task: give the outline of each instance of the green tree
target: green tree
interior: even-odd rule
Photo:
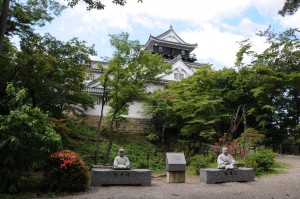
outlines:
[[[165,137],[166,131],[169,127],[170,128],[180,129],[182,125],[182,120],[180,116],[176,114],[176,113],[173,107],[173,97],[172,92],[166,89],[160,90],[161,89],[154,91],[147,100],[147,102],[144,106],[144,113],[147,115],[151,115],[152,117],[152,122],[154,126],[153,132],[149,135],[148,134],[147,138],[152,141],[155,141],[160,139],[164,151],[166,148]]]
[[[154,93],[156,99],[152,100],[153,106],[149,108],[153,113],[154,120],[161,120],[161,129],[170,128],[177,128],[180,133],[180,138],[176,141],[183,143],[195,143],[200,141],[205,142],[211,142],[217,133],[223,135],[225,127],[223,121],[229,118],[230,115],[225,108],[222,93],[225,88],[217,85],[222,82],[217,80],[220,75],[220,73],[214,70],[209,66],[203,66],[196,71],[194,75],[182,80],[181,82],[173,82],[166,85],[164,90],[160,93]]]
[[[6,94],[6,88],[7,82],[11,82],[15,76],[16,72],[16,64],[14,60],[17,50],[10,42],[6,40],[4,46],[3,53],[0,53],[0,74],[1,72],[0,79],[0,115],[5,114],[9,114],[8,100]]]
[[[160,121],[161,129],[175,127],[180,131],[180,136],[188,140],[193,143],[198,141],[205,142],[212,142],[214,138],[226,135],[226,141],[230,142],[237,137],[249,126],[257,124],[256,119],[256,115],[247,112],[258,105],[251,91],[259,84],[255,73],[253,69],[246,67],[242,67],[238,70],[225,68],[218,71],[213,70],[210,66],[203,66],[196,71],[193,76],[187,78],[181,81],[167,84],[164,90],[158,93],[154,93],[154,97],[149,108],[152,111],[154,119]]]
[[[29,0],[25,1],[9,0],[0,1],[1,12],[0,21],[1,26],[0,29],[0,52],[2,52],[4,39],[5,39],[4,35],[10,36],[17,35],[21,36],[25,34],[34,34],[34,28],[38,26],[40,27],[44,26],[46,22],[49,22],[53,20],[54,16],[58,16],[65,7],[60,5],[59,3],[53,0]]]
[[[275,143],[279,144],[283,141],[292,140],[295,142],[299,136],[299,132],[296,127],[299,123],[300,114],[299,109],[300,105],[299,96],[300,90],[299,86],[300,76],[299,59],[300,53],[300,46],[299,39],[296,37],[295,30],[288,30],[281,33],[274,33],[270,28],[265,31],[260,32],[259,35],[266,38],[266,41],[269,42],[269,47],[264,52],[259,54],[254,52],[250,53],[253,61],[251,65],[256,75],[258,84],[251,91],[257,103],[257,106],[251,108],[248,112],[256,116],[258,124],[255,128],[260,127],[258,130],[266,135],[266,141],[270,143]]]
[[[54,0],[29,0],[25,1],[11,0],[4,0],[0,2],[1,13],[0,18],[0,52],[2,52],[5,35],[14,35],[33,34],[33,28],[36,26],[44,26],[46,22],[49,22],[53,20],[54,16],[59,16],[62,10],[67,7],[60,5],[58,1]],[[71,8],[76,5],[80,2],[84,2],[87,6],[87,10],[95,9],[100,10],[105,8],[105,5],[101,1],[97,0],[65,0]],[[113,0],[112,2],[118,5],[124,6],[126,4],[126,0]],[[142,2],[142,0],[138,0],[138,2]]]
[[[105,8],[105,5],[99,0],[80,0],[83,2],[87,4],[87,10],[95,9],[100,10]],[[79,0],[64,0],[67,1],[69,6],[73,7],[79,3],[81,1]],[[126,0],[113,0],[112,2],[116,4],[117,5],[125,6],[124,5],[126,4]],[[138,2],[142,2],[142,0],[138,0]]]
[[[257,146],[262,143],[263,139],[266,136],[262,134],[259,134],[259,132],[253,128],[247,128],[241,135],[238,139],[242,146],[252,147]]]
[[[0,114],[8,114],[9,110],[6,102],[7,97],[5,91],[7,82],[11,82],[15,77],[17,73],[17,67],[15,61],[16,48],[10,41],[10,37],[16,36],[20,36],[24,38],[27,35],[35,36],[34,28],[44,26],[46,22],[50,22],[54,17],[59,15],[61,11],[64,7],[60,5],[55,1],[51,0],[30,0],[24,1],[8,0],[0,1],[1,14],[0,19],[0,67],[0,75],[1,73],[0,82]]]
[[[85,64],[90,63],[89,55],[93,55],[94,53],[93,47],[87,47],[84,42],[80,41],[76,38],[66,42],[59,41],[47,33],[46,35],[41,37],[39,36],[28,37],[21,40],[21,50],[16,54],[17,72],[14,79],[15,84],[28,90],[28,99],[32,104],[33,107],[40,107],[44,112],[48,112],[55,117],[61,117],[63,111],[73,111],[77,113],[93,106],[93,99],[88,93],[83,91],[84,87],[84,80],[86,75]]]
[[[26,172],[34,169],[41,168],[46,162],[49,155],[59,149],[61,145],[61,137],[56,133],[48,122],[47,116],[41,112],[39,108],[33,108],[32,106],[22,103],[26,93],[25,89],[18,91],[11,84],[7,86],[7,92],[10,99],[10,104],[13,108],[9,115],[0,116],[0,162],[1,160],[0,169],[0,192],[16,192],[19,185],[21,176]]]
[[[116,35],[111,35],[110,43],[115,49],[112,60],[108,62],[108,67],[102,72],[109,71],[110,73],[109,80],[106,82],[109,89],[109,92],[107,96],[109,100],[108,104],[111,108],[110,110],[109,139],[109,143],[105,154],[104,163],[107,163],[114,136],[113,124],[121,114],[127,114],[129,105],[128,103],[145,98],[146,94],[146,87],[152,82],[156,82],[160,79],[158,75],[163,73],[167,73],[171,68],[171,64],[166,64],[161,56],[156,54],[153,54],[149,51],[140,50],[142,49],[138,41],[129,40],[129,33],[123,33]],[[100,77],[100,82],[103,81]],[[106,79],[106,76],[102,77]]]
[[[283,7],[278,13],[283,16],[283,17],[287,15],[291,15],[295,14],[298,10],[300,6],[300,0],[286,0],[284,5]]]
[[[113,69],[115,68],[111,68],[111,70],[106,70],[102,64],[100,64],[98,65],[101,71],[104,71],[101,77],[97,79],[99,80],[103,89],[103,91],[100,96],[101,102],[101,106],[100,115],[99,119],[97,123],[96,134],[97,135],[96,140],[96,147],[94,164],[97,165],[98,158],[99,154],[100,144],[101,133],[102,129],[101,128],[102,122],[104,115],[104,109],[105,105],[107,102],[108,101],[107,96],[109,92],[108,84],[109,80],[109,76]]]
[[[3,49],[4,37],[6,29],[8,14],[9,7],[10,1],[11,0],[4,0],[2,1],[1,2],[1,6],[2,10],[1,8],[0,24],[0,53],[1,53]]]

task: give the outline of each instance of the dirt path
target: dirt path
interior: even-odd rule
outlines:
[[[287,169],[281,174],[259,178],[256,178],[254,182],[246,183],[233,183],[211,184],[199,183],[199,176],[187,176],[186,183],[176,184],[166,183],[166,177],[157,177],[153,178],[151,187],[120,186],[104,187],[92,187],[86,192],[71,196],[63,197],[63,199],[69,199],[73,198],[86,199],[134,199],[143,198],[150,199],[167,199],[171,198],[180,199],[208,199],[212,198],[229,199],[245,199],[249,198],[262,199],[300,199],[300,157],[292,156],[280,156],[276,159],[283,162],[291,163],[294,168]]]

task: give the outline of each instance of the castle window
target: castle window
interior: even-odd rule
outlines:
[[[94,74],[92,73],[87,73],[86,81],[87,80],[94,80]]]
[[[97,96],[95,103],[97,105],[101,105],[102,103],[102,96],[100,95],[101,96]],[[109,100],[107,98],[103,99],[106,101],[104,101],[105,103],[103,104],[108,105]]]
[[[182,54],[184,57],[185,53],[185,50],[182,50],[181,52],[181,56]]]
[[[179,78],[180,80],[184,79],[184,74],[179,74]]]
[[[161,52],[163,51],[163,47],[161,46],[159,46],[159,50],[158,48],[159,52]]]
[[[100,96],[96,98],[96,105],[101,105],[101,97]]]
[[[184,74],[178,73],[174,73],[174,79],[179,81],[183,79],[184,79]]]

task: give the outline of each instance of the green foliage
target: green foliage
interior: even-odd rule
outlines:
[[[211,162],[211,158],[207,156],[203,155],[195,155],[190,158],[190,166],[192,167],[194,172],[196,173],[194,174],[199,174],[199,169],[202,168],[207,168],[208,166]]]
[[[254,168],[255,175],[261,175],[265,173],[269,172],[273,170],[275,165],[275,158],[276,154],[271,150],[269,149],[265,149],[267,150],[263,150],[256,153],[250,153],[245,156],[244,161],[246,167]]]
[[[16,70],[16,66],[14,61],[14,57],[17,51],[17,49],[7,40],[5,40],[4,43],[3,53],[0,53],[0,80],[0,114],[8,114],[9,112],[8,103],[8,99],[4,96],[6,96],[6,91],[7,83],[12,81],[12,79],[14,76]]]
[[[128,112],[129,103],[135,100],[140,100],[145,98],[147,93],[145,91],[150,82],[154,82],[160,79],[157,75],[168,72],[171,68],[171,64],[166,64],[161,55],[153,54],[149,51],[142,51],[141,46],[137,40],[129,40],[129,33],[122,33],[117,35],[110,35],[110,43],[115,50],[113,54],[113,58],[109,62],[107,67],[102,67],[103,75],[98,78],[101,84],[106,86],[110,89],[106,94],[109,101],[108,105],[110,106],[110,126],[109,124],[110,138],[105,157],[105,162],[107,162],[112,145],[113,137],[113,122],[120,117],[120,115]]]
[[[148,168],[152,170],[159,171],[164,170],[165,166],[165,158],[164,154],[156,151],[154,145],[149,143],[145,141],[131,140],[130,142],[123,145],[125,149],[129,159],[131,162],[132,168],[148,167]],[[144,139],[141,137],[137,139]],[[148,156],[149,158],[148,163],[147,160]],[[114,156],[117,154],[113,154]]]
[[[70,135],[80,136],[85,137],[95,137],[95,128],[93,125],[89,124],[88,124],[81,118],[67,117],[65,120],[67,126],[70,130]]]
[[[104,75],[98,78],[102,85],[106,85],[110,88],[108,94],[109,104],[112,109],[111,115],[117,114],[116,116],[127,112],[128,107],[128,103],[134,100],[139,100],[145,98],[145,89],[148,85],[148,82],[156,81],[160,79],[156,76],[159,74],[164,73],[171,69],[171,64],[165,64],[164,61],[160,55],[153,54],[148,51],[141,51],[141,47],[138,41],[129,40],[129,33],[122,33],[117,35],[110,35],[111,39],[110,40],[111,45],[115,48],[113,58],[108,64],[108,68],[102,67]],[[110,75],[108,79],[105,73]]]
[[[88,177],[86,168],[85,164],[80,156],[74,152],[69,150],[63,150],[51,155],[49,161],[45,175],[44,183],[46,188],[50,191],[56,190],[61,191],[82,191],[86,189],[88,184]]]
[[[147,136],[146,137],[147,139],[151,141],[155,141],[159,139],[159,136],[155,133],[151,133]]]
[[[217,140],[215,139],[226,133],[229,142],[238,137],[242,134],[241,141],[245,145],[258,145],[261,140],[266,144],[279,145],[288,140],[295,141],[299,140],[299,128],[298,130],[300,111],[300,99],[299,95],[300,91],[300,72],[299,67],[300,47],[300,43],[295,30],[288,30],[282,33],[276,34],[269,29],[258,34],[266,39],[270,46],[262,53],[253,52],[251,43],[247,40],[240,43],[240,50],[237,54],[237,58],[236,62],[238,70],[225,68],[218,71],[213,70],[210,66],[202,66],[191,76],[179,82],[173,82],[166,85],[163,91],[155,92],[148,108],[148,114],[152,112],[156,127],[153,133],[162,138],[166,128],[176,128],[184,139],[195,140],[210,143]],[[245,55],[250,56],[253,61],[249,64],[242,63]],[[260,134],[248,130],[242,135],[243,131],[249,126],[253,127]],[[264,140],[262,135],[265,135]]]
[[[33,106],[38,106],[45,112],[49,112],[50,115],[56,117],[61,117],[63,111],[67,111],[76,113],[80,113],[81,111],[93,106],[94,99],[84,91],[85,68],[84,65],[90,61],[89,56],[94,54],[93,47],[87,47],[85,43],[75,38],[67,42],[63,42],[56,39],[47,33],[45,36],[34,36],[22,39],[20,45],[22,50],[17,53],[17,60],[18,72],[14,79],[15,82],[28,90],[28,97]]]
[[[98,9],[96,10],[101,10],[105,8],[105,6],[101,1],[97,0],[82,0],[83,2],[87,4],[87,10]],[[67,1],[69,6],[72,7],[76,6],[80,1],[81,0],[65,0]],[[124,6],[126,4],[126,0],[112,0],[114,1],[111,1],[117,5]]]
[[[237,140],[239,141],[242,146],[258,146],[262,141],[265,136],[263,134],[259,134],[258,131],[253,128],[247,128],[241,135]]]
[[[70,140],[70,135],[71,131],[67,124],[66,119],[59,119],[50,117],[48,120],[49,123],[53,125],[54,130],[61,136],[63,148],[66,148],[71,149],[75,148],[75,143],[71,138]]]
[[[167,90],[163,89],[165,90],[157,90],[152,93],[151,94],[147,100],[146,103],[143,108],[144,108],[144,115],[148,115],[147,116],[151,115],[152,117],[152,122],[154,126],[152,130],[151,134],[148,135],[147,138],[152,141],[156,141],[160,139],[163,140],[165,135],[165,129],[170,128],[179,127],[180,120],[181,118],[176,115],[171,98],[173,97],[171,93]]]
[[[194,73],[194,75],[179,82],[168,83],[163,91],[156,92],[153,94],[152,107],[148,108],[148,112],[153,113],[154,120],[157,120],[157,133],[160,129],[171,128],[176,128],[180,131],[180,135],[193,140],[197,139],[206,142],[211,142],[218,134],[222,134],[228,130],[226,125],[223,123],[229,122],[232,111],[235,107],[234,103],[237,101],[242,101],[243,94],[240,90],[240,88],[236,89],[234,83],[238,81],[236,71],[232,69],[225,69],[222,71],[216,71],[211,68],[211,66],[203,66]]]
[[[8,17],[6,33],[11,36],[13,35],[17,35],[21,36],[25,34],[33,34],[35,27],[44,27],[47,22],[51,22],[54,18],[54,16],[59,16],[61,12],[65,7],[61,5],[56,1],[52,0],[35,0],[19,1],[11,0],[10,7],[8,13]],[[2,7],[2,0],[0,3],[0,7]]]
[[[52,126],[48,122],[48,117],[41,112],[39,108],[33,108],[28,105],[20,105],[15,107],[15,109],[11,111],[9,115],[1,115],[0,118],[0,178],[1,192],[5,191],[10,192],[16,192],[18,187],[20,178],[24,172],[33,169],[41,168],[45,163],[49,154],[57,150],[61,145],[61,138],[54,130]],[[17,92],[12,86],[8,86],[8,94],[12,96],[12,101],[15,105],[22,101],[18,96],[24,96],[24,90]]]
[[[300,1],[298,0],[286,0],[284,5],[282,9],[278,12],[281,16],[291,15],[295,14],[298,10],[300,6]]]

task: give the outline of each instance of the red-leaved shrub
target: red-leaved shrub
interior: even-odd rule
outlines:
[[[64,191],[81,191],[85,190],[88,184],[88,177],[85,164],[80,156],[74,152],[69,150],[63,150],[51,155],[49,161],[47,171],[45,174],[44,183],[47,189],[51,191],[53,190]]]

